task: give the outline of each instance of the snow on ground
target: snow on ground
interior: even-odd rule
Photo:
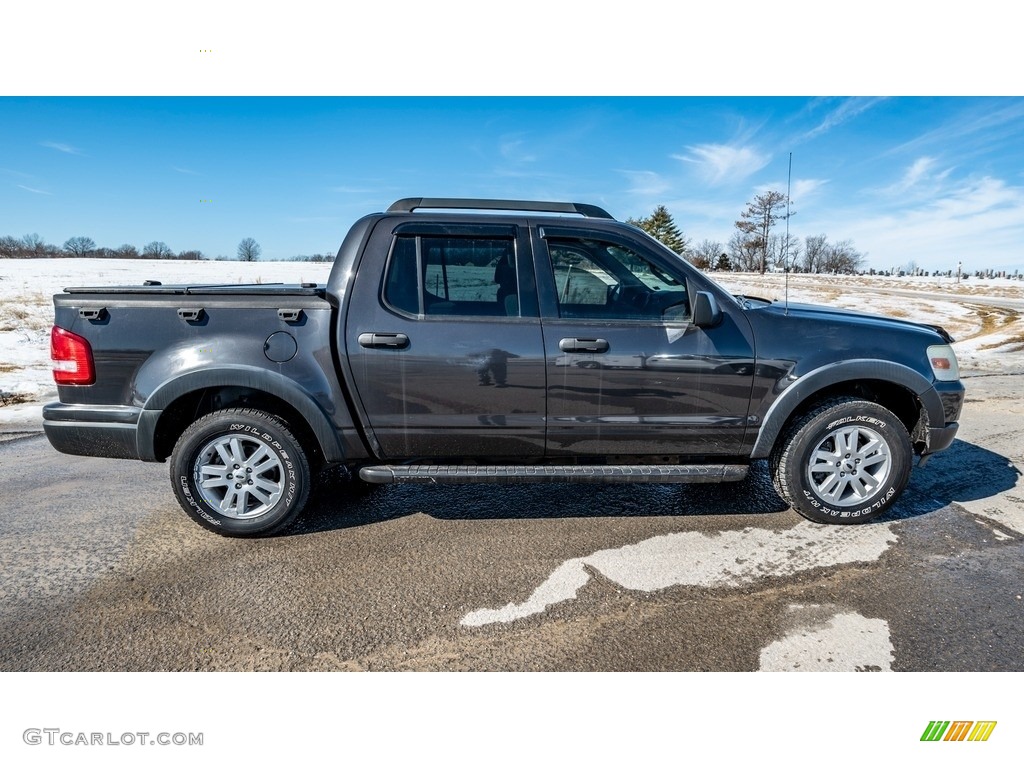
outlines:
[[[300,262],[187,262],[103,259],[0,259],[0,430],[39,429],[42,403],[56,398],[49,362],[49,333],[53,317],[52,295],[65,287],[140,284],[147,278],[165,283],[223,283],[327,282],[331,264]],[[1024,281],[1008,279],[967,279],[875,276],[791,275],[787,295],[792,302],[825,304],[865,312],[944,326],[957,340],[955,347],[965,376],[993,373],[1024,372]],[[783,301],[787,294],[785,274],[716,273],[711,276],[732,292]],[[1005,302],[1006,307],[991,307],[982,302],[995,297]]]

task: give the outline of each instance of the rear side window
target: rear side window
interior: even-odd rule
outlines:
[[[466,316],[519,316],[518,285],[515,256],[515,241],[511,238],[488,238],[399,235],[394,240],[384,280],[383,298],[385,306],[407,315]]]

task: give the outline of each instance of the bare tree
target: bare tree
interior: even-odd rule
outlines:
[[[22,241],[12,236],[4,236],[0,238],[0,258],[21,258],[23,245]]]
[[[770,235],[768,241],[767,260],[776,270],[792,269],[800,255],[800,239],[790,233],[787,247],[786,235]]]
[[[96,250],[96,242],[89,237],[81,236],[75,236],[67,240],[63,246],[63,250],[74,257],[86,257]]]
[[[840,273],[854,273],[861,269],[865,260],[865,255],[855,249],[851,240],[844,240],[829,246],[822,264],[821,272]]]
[[[202,252],[198,250],[188,250],[179,252],[177,258],[180,260],[202,260],[203,256]]]
[[[115,257],[125,259],[136,259],[140,257],[139,252],[136,247],[130,244],[124,244],[113,251]]]
[[[785,194],[777,191],[768,191],[755,197],[753,201],[748,204],[746,210],[741,213],[741,219],[735,222],[735,226],[749,242],[760,254],[760,262],[759,267],[761,274],[765,272],[768,254],[769,237],[771,230],[778,221],[785,218],[784,210],[787,198]]]
[[[699,269],[704,270],[711,270],[724,250],[721,243],[704,239],[698,245],[694,247],[690,253],[691,262]]]
[[[238,244],[237,254],[239,260],[249,262],[257,260],[261,253],[261,247],[252,237],[246,237]]]
[[[174,253],[163,241],[152,241],[145,246],[142,252],[142,258],[153,259],[169,259],[174,257]]]
[[[825,233],[813,236],[806,236],[805,241],[803,259],[803,265],[805,270],[810,273],[816,273],[821,271],[823,263],[827,255],[829,246]]]
[[[757,270],[761,252],[760,244],[740,232],[735,232],[730,239],[727,247],[730,260],[733,270],[750,272]]]
[[[22,244],[24,251],[24,257],[42,257],[48,255],[49,248],[42,237],[35,233],[25,235],[22,239]]]

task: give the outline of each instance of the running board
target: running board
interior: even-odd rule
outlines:
[[[368,483],[387,484],[403,482],[422,483],[488,483],[551,482],[639,483],[704,483],[741,481],[747,476],[748,467],[744,465],[546,465],[383,465],[363,467],[359,471],[359,477]]]

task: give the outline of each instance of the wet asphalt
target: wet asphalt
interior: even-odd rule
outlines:
[[[568,561],[680,534],[693,534],[702,546],[776,533],[781,541],[810,527],[774,493],[762,461],[742,483],[705,486],[486,485],[373,487],[351,482],[338,472],[323,476],[303,519],[289,534],[265,540],[229,540],[199,529],[180,511],[172,495],[166,466],[58,455],[40,434],[0,443],[3,505],[0,517],[0,670],[622,670],[756,671],[767,646],[830,624],[830,617],[850,614],[886,627],[884,662],[859,662],[852,668],[933,671],[1018,671],[1024,668],[1024,532],[1017,527],[1022,511],[1019,376],[970,380],[960,440],[912,475],[910,487],[896,507],[876,525],[888,526],[893,542],[879,556],[832,565],[810,546],[788,545],[750,578],[637,590],[586,564],[586,582],[574,595],[517,619],[467,627],[461,620],[473,610],[523,604]],[[683,549],[668,566],[684,572],[703,555]],[[844,668],[828,648],[806,662]],[[736,552],[737,564],[765,554]]]

